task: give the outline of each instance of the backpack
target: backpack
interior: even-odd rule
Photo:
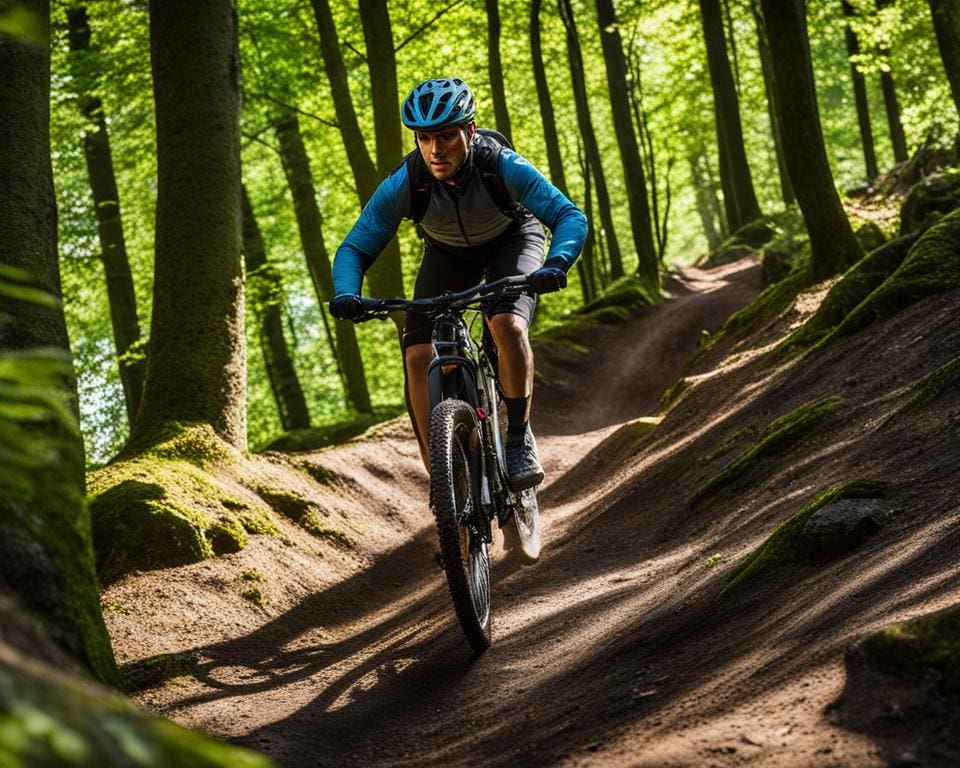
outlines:
[[[488,193],[504,215],[510,218],[516,218],[523,207],[513,199],[499,171],[499,161],[500,153],[503,148],[514,149],[510,141],[496,130],[477,128],[472,147],[474,167],[478,172]],[[410,218],[417,226],[425,215],[435,180],[426,165],[419,150],[415,150],[406,156],[402,162],[406,164],[410,186],[411,212]]]

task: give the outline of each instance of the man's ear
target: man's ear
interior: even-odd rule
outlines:
[[[470,122],[467,127],[468,133],[468,142],[472,140],[475,136],[477,127],[475,122]]]

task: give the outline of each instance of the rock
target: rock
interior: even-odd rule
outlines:
[[[793,269],[794,265],[790,255],[786,252],[772,246],[766,246],[761,253],[762,278],[765,285],[769,285],[778,282],[787,276]]]
[[[716,266],[734,262],[751,255],[757,250],[749,245],[728,241],[716,251],[710,255],[708,262],[709,266]]]
[[[887,242],[887,238],[884,232],[875,222],[866,222],[856,230],[855,235],[866,253],[868,253],[882,246]]]
[[[947,171],[922,180],[911,189],[905,200],[901,209],[900,234],[906,234],[928,226],[955,209],[960,208],[960,173]]]
[[[732,239],[756,249],[771,241],[777,232],[763,219],[759,219],[743,225],[733,233]]]
[[[800,547],[807,555],[816,558],[830,557],[845,553],[861,544],[885,524],[888,516],[884,505],[878,499],[850,498],[842,498],[827,505],[816,511],[805,524],[800,533]]]

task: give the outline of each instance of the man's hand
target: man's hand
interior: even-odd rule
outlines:
[[[533,292],[540,294],[558,291],[567,285],[567,277],[564,262],[560,259],[550,259],[539,269],[528,275],[529,285]]]
[[[356,294],[345,293],[343,294],[338,294],[329,304],[331,315],[337,319],[348,320],[353,320],[359,317],[363,312],[359,296]]]

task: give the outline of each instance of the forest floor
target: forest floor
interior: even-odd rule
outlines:
[[[666,301],[615,325],[587,326],[582,350],[540,348],[534,422],[548,478],[540,493],[545,547],[537,565],[522,568],[500,555],[494,564],[494,646],[474,659],[452,614],[427,505],[427,481],[406,419],[396,419],[341,447],[293,457],[269,454],[260,459],[314,495],[339,539],[318,539],[282,519],[280,537],[254,536],[243,551],[190,566],[132,575],[106,589],[103,600],[115,648],[129,679],[147,657],[170,653],[162,677],[133,695],[136,702],[183,723],[270,754],[284,766],[669,766],[954,765],[960,763],[955,719],[892,678],[859,664],[851,645],[888,624],[960,602],[958,499],[960,396],[950,394],[906,418],[895,416],[918,379],[960,354],[960,297],[955,290],[932,298],[815,355],[774,361],[768,349],[816,307],[826,286],[802,294],[791,311],[751,339],[717,344],[687,374],[687,387],[651,435],[628,426],[637,418],[659,415],[661,394],[676,380],[704,330],[712,330],[761,291],[759,265],[750,258],[712,270],[686,269],[669,277]],[[816,493],[836,483],[859,479],[882,481],[890,522],[851,554],[827,562],[774,565],[764,576],[723,592],[742,560]],[[717,494],[693,505],[692,495],[734,457],[710,458],[728,435],[758,433],[774,419],[826,395],[843,397],[843,406],[813,433],[778,455],[761,458]],[[302,467],[329,482],[308,487]]]

